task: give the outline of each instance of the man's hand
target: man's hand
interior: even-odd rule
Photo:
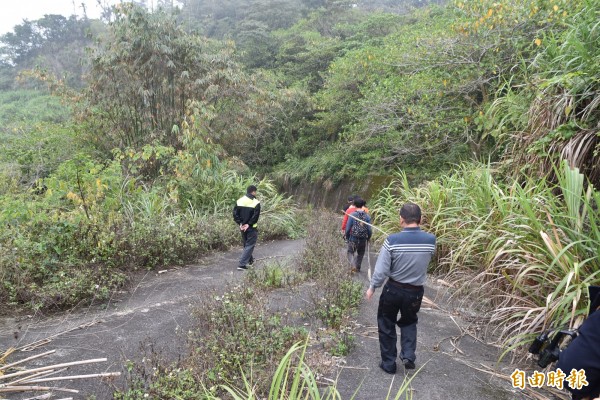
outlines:
[[[240,230],[245,232],[249,227],[249,225],[247,224],[240,224]]]
[[[374,288],[373,290],[370,286],[366,292],[365,297],[368,300],[370,300],[374,293]]]

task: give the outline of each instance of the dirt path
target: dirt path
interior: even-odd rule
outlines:
[[[130,292],[121,294],[102,308],[95,307],[48,318],[0,319],[0,349],[22,346],[63,333],[34,351],[13,357],[19,359],[48,350],[57,349],[56,353],[44,360],[44,365],[70,361],[104,357],[109,358],[107,363],[78,367],[76,372],[82,374],[122,370],[124,360],[141,358],[141,347],[153,345],[174,359],[185,354],[185,341],[179,336],[189,329],[189,312],[200,292],[221,289],[226,283],[239,280],[244,274],[235,269],[239,250],[210,255],[197,264],[161,273],[149,272]],[[436,288],[428,287],[425,295],[437,302],[442,310],[424,307],[420,314],[417,368],[424,365],[412,382],[413,399],[519,399],[524,397],[507,383],[466,365],[465,361],[474,366],[492,366],[497,358],[498,350],[462,333],[459,326],[466,326],[458,313],[447,309],[448,305],[435,298]],[[387,375],[378,368],[379,350],[376,329],[376,313],[379,291],[371,301],[363,303],[357,319],[356,347],[339,368],[339,387],[344,399],[349,399],[358,387],[356,399],[382,400],[386,398],[390,385],[393,393],[405,377],[404,369],[399,366],[396,376]],[[269,257],[293,257],[303,249],[303,240],[267,242],[258,246],[255,252],[259,267]],[[111,398],[111,389],[97,380],[69,382],[68,387],[77,388],[87,395],[75,395],[75,399],[92,398],[98,400]],[[357,279],[362,280],[366,288],[367,278],[364,272]],[[505,365],[504,374],[511,369]]]

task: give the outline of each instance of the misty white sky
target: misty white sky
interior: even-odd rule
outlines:
[[[93,18],[97,18],[100,14],[100,8],[97,0],[0,0],[0,35],[12,31],[14,26],[20,24],[24,19],[35,20],[40,18],[47,14],[60,14],[68,17],[76,13],[79,17],[83,15],[83,11],[81,4],[85,4],[88,17]],[[120,0],[101,0],[103,4],[116,4]]]

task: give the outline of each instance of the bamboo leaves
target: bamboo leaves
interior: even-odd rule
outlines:
[[[215,108],[225,100],[228,104],[245,95],[252,87],[241,88],[247,78],[233,58],[233,45],[214,41],[184,32],[174,16],[162,10],[151,13],[141,7],[127,3],[117,10],[116,20],[110,25],[110,37],[97,48],[92,56],[92,72],[89,77],[89,88],[85,93],[85,99],[88,104],[84,111],[86,118],[95,123],[94,129],[101,131],[101,135],[89,135],[89,140],[101,148],[111,150],[115,147],[139,147],[157,141],[161,144],[177,147],[181,146],[181,138],[173,128],[181,123],[189,100],[196,100],[208,108]]]

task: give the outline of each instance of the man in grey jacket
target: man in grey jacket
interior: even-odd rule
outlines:
[[[401,337],[401,347],[400,358],[406,369],[414,369],[416,357],[418,311],[421,305],[428,266],[435,251],[436,239],[434,235],[421,231],[419,226],[421,221],[421,210],[416,204],[406,203],[400,211],[400,224],[403,231],[388,236],[381,249],[370,285],[366,293],[366,298],[371,299],[376,288],[381,287],[387,277],[387,282],[383,288],[380,298],[377,317],[381,359],[380,368],[386,372],[392,374],[396,373],[397,343],[396,325],[400,327]]]

